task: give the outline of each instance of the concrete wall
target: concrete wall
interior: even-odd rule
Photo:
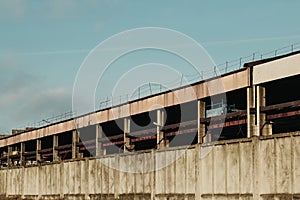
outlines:
[[[171,199],[221,199],[238,199],[242,200],[255,199],[300,199],[300,133],[293,133],[289,134],[277,135],[265,137],[219,142],[209,151],[212,146],[195,146],[188,149],[170,149],[163,151],[156,151],[134,154],[114,155],[95,159],[95,158],[56,163],[40,166],[0,170],[0,199],[16,198],[37,199],[146,199],[166,200]],[[209,152],[205,157],[201,158],[205,152]],[[114,168],[122,168],[121,172]],[[138,173],[131,173],[133,171]]]

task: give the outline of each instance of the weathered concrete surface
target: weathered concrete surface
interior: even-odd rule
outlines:
[[[0,170],[0,199],[125,199],[145,200],[152,199],[158,200],[197,199],[214,199],[218,200],[233,199],[241,200],[260,199],[264,200],[277,199],[300,199],[300,133],[293,133],[289,134],[276,135],[258,138],[218,142],[203,159],[200,155],[208,150],[212,146],[194,146],[188,149],[170,149],[163,151],[154,151],[135,154],[117,155],[58,163],[32,167],[8,169]],[[117,171],[116,167],[122,169]]]
[[[295,54],[297,55],[291,55],[291,56],[265,63],[257,65],[253,67],[253,84],[255,85],[271,81],[296,75],[300,75],[299,62],[300,58],[300,54]],[[272,73],[270,73],[270,69],[272,69]],[[284,66],[284,71],[283,69]]]

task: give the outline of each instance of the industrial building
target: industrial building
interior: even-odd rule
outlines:
[[[300,95],[297,91],[297,87],[300,83],[300,51],[247,63],[241,69],[189,85],[97,111],[42,127],[14,131],[12,135],[0,139],[0,182],[4,183],[0,188],[0,194],[5,198],[42,199],[209,199],[300,199],[300,163]],[[127,165],[129,168],[138,165],[144,166],[146,161],[153,159],[157,162],[163,162],[185,151],[184,156],[162,169],[155,169],[148,172],[134,173],[118,171],[116,169],[102,166],[101,161]],[[199,152],[213,145],[213,150],[203,159],[199,157]],[[157,109],[152,105],[161,105]],[[156,119],[154,124],[150,119]],[[35,189],[30,187],[44,187]],[[15,186],[19,189],[10,189]]]

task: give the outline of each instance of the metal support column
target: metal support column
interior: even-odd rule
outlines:
[[[102,142],[100,141],[103,136],[103,130],[101,125],[99,124],[98,124],[94,127],[96,127],[96,151],[95,155],[98,156],[105,155],[105,150],[103,148]]]
[[[79,141],[79,131],[77,130],[73,130],[72,135],[72,159],[78,158],[80,157],[79,152],[79,147],[78,149],[77,144]]]
[[[10,157],[12,154],[12,147],[10,146],[8,146],[7,159],[7,165],[8,167],[12,166],[11,158]]]
[[[41,149],[41,141],[42,140],[38,139],[36,141],[36,161],[39,162],[41,161],[41,156],[39,152]]]
[[[248,88],[247,89],[247,136],[248,138],[254,136],[258,136],[259,134],[257,132],[255,118],[255,113],[250,113],[252,112],[250,111],[255,109],[255,101],[256,103],[255,96],[255,86]]]
[[[53,162],[57,161],[61,161],[60,160],[57,148],[58,146],[58,135],[53,135]]]
[[[161,110],[157,110],[157,125],[156,123],[157,129],[157,149],[162,149],[166,147],[167,145],[167,143],[164,132],[162,131],[161,130],[164,124],[164,111]]]
[[[23,142],[21,142],[20,147],[20,159],[19,163],[22,167],[25,163],[24,155],[25,149],[25,143]]]
[[[206,127],[205,127],[206,125],[202,123],[201,122],[201,118],[205,118],[205,102],[204,102],[200,100],[198,100],[197,103],[197,108],[198,112],[197,117],[198,135],[198,143],[201,144],[203,143],[203,139],[205,135],[205,131]]]
[[[133,145],[131,144],[130,133],[130,118],[124,118],[124,152],[128,152],[133,150]]]
[[[265,92],[265,88],[261,86],[256,86],[256,115],[257,133],[260,135],[272,135],[272,126],[266,119],[266,115],[265,113],[261,113],[261,107],[267,106],[266,105]]]

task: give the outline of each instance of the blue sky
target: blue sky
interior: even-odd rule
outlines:
[[[70,110],[72,102],[72,89],[77,72],[84,59],[92,49],[102,41],[111,36],[125,30],[142,27],[162,27],[177,30],[193,38],[203,46],[217,64],[244,56],[250,55],[254,52],[262,53],[300,42],[299,10],[300,6],[300,0],[272,0],[258,1],[228,0],[224,1],[184,0],[153,0],[149,1],[139,0],[92,0],[88,1],[62,0],[43,1],[9,0],[0,0],[0,7],[0,133],[6,132],[35,121]]]

